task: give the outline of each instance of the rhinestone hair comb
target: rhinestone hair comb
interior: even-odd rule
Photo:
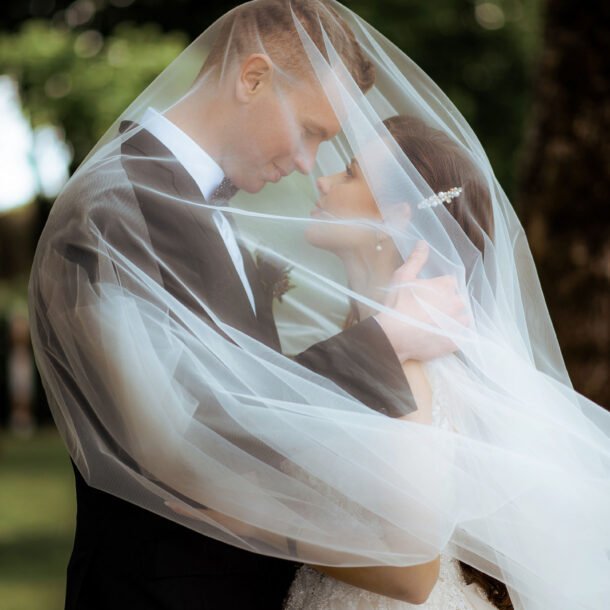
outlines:
[[[448,203],[461,194],[463,189],[460,187],[455,187],[445,192],[441,191],[422,201],[417,205],[418,209],[422,209],[432,207],[434,207],[443,203]]]

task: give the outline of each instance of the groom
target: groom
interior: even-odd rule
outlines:
[[[199,286],[200,294],[185,294],[182,284],[160,271],[165,288],[204,319],[208,316],[196,304],[205,300],[213,311],[222,312],[225,321],[279,351],[280,345],[272,314],[272,295],[264,286],[250,253],[239,243],[239,235],[228,217],[215,211],[202,227],[189,218],[167,213],[172,198],[211,203],[226,201],[239,188],[252,194],[296,170],[305,174],[311,171],[320,143],[337,135],[341,126],[313,74],[304,52],[294,48],[298,35],[292,23],[292,9],[321,50],[325,46],[314,25],[318,17],[362,92],[373,86],[373,70],[346,24],[318,0],[266,0],[246,4],[233,12],[189,94],[164,115],[148,108],[139,125],[122,122],[121,164],[132,188],[119,191],[123,197],[133,198],[147,224],[152,247],[160,253],[172,247],[172,259],[182,261],[184,274],[199,278],[184,285]],[[298,564],[255,554],[204,536],[114,496],[89,486],[75,467],[78,512],[74,546],[68,569],[66,610],[145,610],[160,609],[279,610]],[[329,378],[364,403],[393,417],[413,410],[405,400],[410,394],[400,363],[407,359],[428,359],[452,350],[454,346],[397,322],[393,316],[377,314],[324,342],[318,343],[296,357],[297,362]],[[228,68],[223,66],[223,79],[217,87],[198,87],[206,78],[219,73],[228,32],[242,43],[240,53]],[[418,317],[418,306],[410,290],[400,289],[385,303],[403,314]],[[267,53],[260,53],[247,28],[240,29],[250,11],[256,11]],[[416,275],[425,262],[425,251],[416,251],[399,272],[401,278],[417,283]],[[279,99],[276,84],[279,57],[285,62],[284,68],[294,76],[294,83]],[[435,286],[446,305],[438,308],[452,316],[455,297],[444,281]],[[76,261],[89,272],[91,261],[82,253],[72,252]],[[91,187],[90,197],[102,197]]]

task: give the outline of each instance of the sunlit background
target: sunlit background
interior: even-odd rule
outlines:
[[[56,194],[96,141],[139,92],[208,25],[239,2],[187,0],[4,0],[0,8],[0,610],[55,610],[63,607],[65,571],[74,532],[74,491],[69,461],[54,428],[32,357],[28,334],[27,281],[35,245]],[[566,361],[576,389],[608,408],[610,261],[608,198],[610,185],[610,2],[582,3],[553,0],[357,0],[344,2],[399,46],[435,80],[467,118],[484,145],[496,174],[525,226]]]

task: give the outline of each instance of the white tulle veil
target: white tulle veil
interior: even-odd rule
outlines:
[[[30,285],[32,336],[36,359],[57,425],[80,472],[91,485],[233,546],[308,563],[344,566],[418,564],[446,552],[506,583],[516,609],[602,609],[610,598],[610,415],[571,388],[523,229],[497,181],[479,141],[453,104],[406,55],[350,10],[331,0],[256,0],[232,10],[199,36],[131,105],[100,140],[57,199],[37,250]],[[422,239],[430,250],[420,278],[453,275],[468,307],[472,322],[462,325],[421,299],[430,321],[402,320],[453,340],[458,350],[422,364],[435,393],[442,393],[444,427],[408,418],[419,407],[411,393],[393,397],[394,415],[328,374],[323,367],[353,375],[375,395],[385,392],[376,345],[345,341],[359,363],[326,361],[308,367],[307,349],[342,335],[348,313],[398,315],[381,297],[393,288],[385,276],[376,278],[375,257],[392,249],[399,265]],[[258,53],[273,63],[272,87],[280,109],[276,124],[262,122],[256,128],[270,137],[283,125],[293,148],[285,159],[301,157],[304,166],[268,165],[265,188],[257,188],[236,170],[239,153],[232,150],[206,151],[240,190],[233,196],[205,196],[198,182],[148,128],[151,120],[185,107],[194,117],[200,95],[207,100],[233,86],[243,58]],[[329,210],[310,214],[325,184],[346,189],[355,170],[365,182],[376,205],[377,216],[340,215]],[[245,266],[256,299],[254,314],[230,258],[218,250],[216,212],[231,222],[240,247],[252,254],[255,265]],[[335,135],[304,132],[294,109],[313,89],[317,103],[326,103],[341,131]],[[435,183],[437,147],[456,178],[456,184]],[[364,248],[370,240],[370,256],[347,265],[350,236]],[[269,144],[263,135],[248,142],[245,154],[259,160]],[[359,263],[375,293],[353,283],[349,274]],[[279,18],[288,20],[281,37],[270,33]],[[195,133],[203,133],[214,117],[202,116]],[[433,155],[409,148],[416,140]],[[322,247],[335,236],[342,248]]]

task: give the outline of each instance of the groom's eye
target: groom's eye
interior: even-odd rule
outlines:
[[[307,137],[314,137],[322,141],[326,141],[328,138],[329,140],[327,131],[322,127],[316,125],[310,124],[304,125],[304,132]]]

